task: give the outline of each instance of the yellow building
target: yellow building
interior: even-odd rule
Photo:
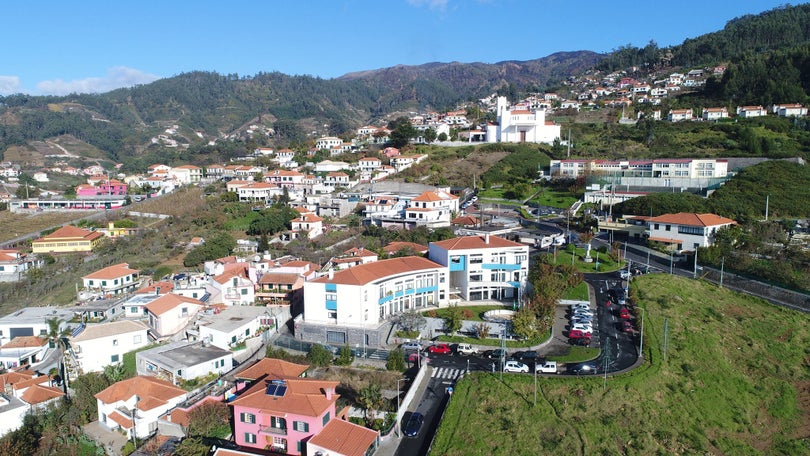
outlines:
[[[35,240],[32,243],[33,253],[58,253],[81,252],[90,252],[100,241],[103,237],[103,234],[97,232],[85,230],[71,225],[67,225],[62,227],[50,234]]]

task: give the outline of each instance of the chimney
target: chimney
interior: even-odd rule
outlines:
[[[489,233],[486,233],[485,236],[485,244],[489,245]]]
[[[333,388],[329,387],[328,387],[324,389],[325,391],[325,395],[327,400],[331,400],[332,398],[333,392]]]

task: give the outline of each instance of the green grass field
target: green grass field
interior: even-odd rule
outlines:
[[[546,377],[538,379],[537,402],[535,406],[533,377],[524,375],[494,375],[478,372],[459,381],[432,446],[430,455],[491,455],[584,454],[621,455],[720,454],[728,455],[809,454],[810,412],[810,327],[807,315],[782,308],[702,282],[661,274],[642,276],[632,282],[632,294],[645,312],[644,351],[648,362],[632,372],[608,378],[605,386],[603,377],[574,378]],[[664,339],[665,323],[668,337]]]

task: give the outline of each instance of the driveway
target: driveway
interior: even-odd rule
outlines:
[[[111,431],[105,426],[99,423],[99,421],[94,421],[84,426],[83,431],[90,439],[103,446],[107,455],[112,456],[118,456],[122,454],[121,449],[127,442],[126,436],[116,431]]]

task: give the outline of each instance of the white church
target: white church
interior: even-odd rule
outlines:
[[[552,144],[554,140],[560,138],[560,126],[545,120],[545,110],[539,109],[532,111],[525,109],[514,109],[508,105],[506,97],[498,97],[496,110],[497,116],[497,123],[487,125],[486,138],[488,143],[505,142],[510,142],[514,143],[527,142]]]

